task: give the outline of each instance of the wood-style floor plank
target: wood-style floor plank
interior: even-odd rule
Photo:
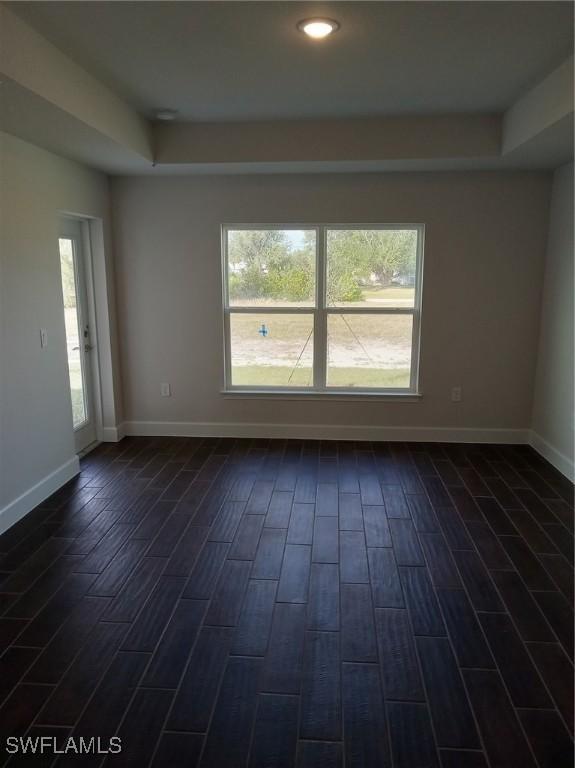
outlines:
[[[96,627],[87,643],[64,674],[39,716],[40,724],[73,726],[93,692],[102,675],[106,670],[120,647],[128,628],[128,624],[104,624],[100,623]]]
[[[365,531],[365,537],[367,546],[372,547],[392,547],[392,541],[384,505],[378,506],[363,506],[363,524]],[[357,530],[362,530],[358,526]]]
[[[18,644],[25,646],[41,647],[46,645],[55,634],[61,625],[69,616],[88,591],[95,578],[93,574],[71,574],[66,577],[62,586],[30,622],[22,633],[18,635]]]
[[[104,619],[108,621],[134,621],[140,609],[148,597],[150,589],[155,585],[166,565],[166,560],[162,558],[145,557],[129,577],[124,586],[110,604],[109,608],[104,615]]]
[[[311,562],[311,547],[303,545],[294,545],[286,544],[277,595],[277,600],[283,602],[306,603],[308,597],[309,577]]]
[[[144,679],[144,684],[149,687],[168,688],[176,689],[206,611],[206,601],[182,599],[178,603],[160,641],[157,645]]]
[[[268,645],[268,640],[271,627],[277,586],[277,582],[268,580],[257,580],[251,579],[248,584],[242,609],[236,630],[232,647],[232,654],[248,656],[264,656]]]
[[[418,532],[438,533],[440,531],[439,524],[436,514],[426,496],[422,494],[408,494],[406,497],[410,513],[415,527]]]
[[[291,491],[277,490],[279,480],[276,484],[276,489],[272,494],[265,519],[264,527],[288,529],[293,499],[293,494]]]
[[[516,768],[558,768],[571,763],[573,720],[573,486],[528,446],[215,438],[133,437],[98,447],[81,460],[81,473],[0,537],[0,720],[3,730],[21,737],[123,737],[123,751],[103,763],[158,768],[241,768]],[[61,755],[57,768],[76,765],[75,756]],[[85,756],[83,764],[103,768],[100,756]],[[52,765],[51,755],[33,763]]]
[[[200,764],[205,768],[235,768],[246,763],[249,750],[252,729],[256,712],[258,684],[262,663],[262,659],[230,658],[227,665],[211,723],[207,735],[204,749]]]
[[[257,712],[248,768],[293,768],[297,743],[299,704],[298,697],[269,694],[260,694],[258,698]]]
[[[77,723],[73,731],[74,736],[88,736],[96,732],[103,738],[109,738],[117,733],[118,724],[122,719],[133,696],[134,692],[140,681],[150,657],[148,654],[139,653],[119,652],[116,656],[101,680],[87,706]]]
[[[307,628],[312,630],[335,631],[340,630],[340,594],[339,573],[337,564],[317,563],[312,563],[311,570],[310,588],[307,618]]]
[[[316,514],[319,516],[329,516],[338,517],[338,488],[337,483],[318,482],[317,486],[316,501]]]
[[[553,706],[550,699],[523,642],[515,629],[511,620],[507,614],[484,613],[480,615],[480,621],[504,681],[513,703],[517,707],[544,708]]]
[[[439,523],[447,544],[451,550],[473,550],[473,545],[459,514],[452,506],[445,508],[439,508],[435,510]]]
[[[525,541],[518,536],[502,536],[500,540],[504,548],[524,582],[528,589],[533,590],[553,590],[553,582],[536,556],[531,550]]]
[[[444,750],[439,750],[442,768],[489,768],[483,752],[478,751]]]
[[[123,650],[146,652],[152,652],[162,634],[185,584],[185,579],[176,577],[165,576],[160,578],[149,599],[133,624],[122,646]]]
[[[444,538],[441,534],[434,534],[420,533],[421,542],[433,584],[437,588],[461,588],[461,582],[459,574],[454,561]]]
[[[307,739],[340,740],[341,736],[341,672],[339,640],[338,632],[306,632],[304,664],[301,693],[300,738]]]
[[[427,707],[423,704],[402,702],[392,702],[388,706],[391,740],[394,761],[394,765],[398,768],[439,768],[439,764]]]
[[[11,646],[4,652],[0,658],[0,705],[5,699],[33,663],[39,654],[39,649]]]
[[[230,628],[218,627],[204,627],[200,633],[182,680],[167,721],[168,729],[178,731],[205,732],[208,726],[212,709],[231,647],[233,632]]]
[[[460,748],[479,748],[480,744],[475,724],[456,662],[447,639],[443,638],[418,637],[416,641],[438,746]]]
[[[574,622],[573,609],[563,595],[558,592],[553,592],[536,592],[535,595],[536,600],[541,610],[551,626],[564,649],[570,656],[573,661],[574,635]]]
[[[573,681],[574,670],[566,654],[558,644],[550,643],[534,643],[527,644],[528,650],[539,672],[551,695],[558,710],[561,714],[567,727],[573,730],[574,716]]]
[[[368,562],[365,538],[362,532],[356,531],[341,531],[339,536],[340,548],[340,578],[343,583],[369,583],[369,573]]]
[[[464,670],[463,674],[488,757],[492,768],[507,768],[511,765],[525,766],[525,768],[535,768],[536,764],[521,729],[517,716],[512,707],[502,682],[497,672],[480,670]]]
[[[385,485],[382,486],[384,503],[387,517],[390,519],[395,518],[410,518],[410,513],[405,496],[401,488],[396,486],[389,486]]]
[[[293,603],[278,603],[275,607],[270,639],[265,662],[261,687],[261,691],[289,694],[296,694],[300,692],[301,685],[305,631],[306,609],[304,605]]]
[[[171,768],[195,768],[198,764],[204,740],[203,736],[199,734],[171,733],[163,733],[152,763],[152,768],[163,768],[168,765]]]
[[[393,546],[395,553],[395,558],[398,565],[411,566],[424,565],[423,553],[420,545],[418,536],[411,520],[402,518],[393,518],[389,520],[389,524]]]
[[[404,606],[404,601],[399,574],[393,550],[389,548],[368,548],[369,567],[374,606],[379,608],[390,607],[400,608]]]
[[[123,743],[132,745],[130,749],[119,754],[114,761],[119,765],[128,768],[137,768],[147,762],[151,753],[154,749],[160,735],[164,721],[173,697],[173,692],[164,690],[150,690],[142,689],[137,691],[118,734]]]
[[[311,545],[313,540],[314,518],[314,504],[302,503],[295,502],[292,507],[287,536],[287,544]]]
[[[316,517],[313,530],[312,562],[317,563],[337,563],[339,559],[339,539],[338,520],[334,517]]]
[[[361,497],[359,494],[340,493],[339,498],[339,524],[340,530],[350,530],[363,531],[364,525]],[[382,505],[375,508],[382,511],[383,517],[385,517],[384,509]],[[372,506],[368,509],[374,509]]]
[[[565,558],[561,555],[543,554],[539,558],[547,572],[551,577],[555,584],[565,596],[571,605],[575,602],[574,577],[573,569]]]
[[[563,765],[568,766],[573,763],[573,743],[568,733],[557,714],[553,711],[520,710],[519,714],[521,722],[526,733],[540,768],[556,768]]]
[[[468,521],[466,523],[470,536],[486,567],[491,570],[513,570],[513,566],[495,533],[491,529],[487,523],[482,521]]]
[[[228,558],[242,560],[253,560],[258,547],[261,533],[265,519],[263,515],[245,514],[241,521],[228,554]]]
[[[261,579],[271,579],[278,580],[280,576],[282,562],[286,540],[286,531],[281,529],[269,528],[264,527],[261,534],[253,565],[251,574],[252,578]]]
[[[297,768],[342,768],[343,764],[343,760],[342,747],[341,743],[322,741],[299,741],[297,753]]]
[[[208,541],[204,546],[188,579],[181,597],[193,599],[210,599],[214,592],[217,582],[225,561],[230,545],[226,543],[212,542]]]
[[[56,684],[60,679],[77,654],[90,637],[109,602],[107,599],[84,596],[38,657],[26,676],[26,681],[33,683]]]
[[[428,636],[446,636],[446,631],[436,594],[433,588],[430,578],[425,569],[416,567],[411,568],[402,567],[400,571],[406,604],[409,610],[415,635]]]
[[[121,546],[109,564],[99,575],[92,584],[89,594],[94,596],[105,597],[116,597],[135,567],[139,563],[148,547],[149,542],[130,539]]]
[[[345,765],[350,768],[384,768],[391,764],[386,724],[378,666],[369,664],[357,664],[343,663],[342,668],[342,678],[343,718],[345,737]]]
[[[226,560],[213,595],[206,618],[206,625],[235,626],[239,618],[244,594],[250,575],[252,564],[248,561],[242,561]]]
[[[389,700],[404,701],[424,701],[424,694],[414,641],[407,611],[403,609],[376,609],[375,618],[382,678],[385,698]]]
[[[374,619],[374,612],[369,584],[341,584],[341,657],[343,661],[354,662],[377,662],[377,646]]]
[[[517,573],[504,571],[494,571],[491,575],[515,624],[524,640],[552,642],[556,639],[533,597],[527,589]]]
[[[15,687],[0,709],[0,721],[2,725],[2,734],[5,738],[25,733],[42,707],[53,691],[51,686],[27,684],[21,683]]]
[[[504,605],[490,577],[477,552],[457,551],[452,553],[460,574],[473,606],[476,611],[504,611]]]
[[[493,658],[483,635],[481,627],[464,591],[460,590],[441,590],[437,592],[450,639],[460,667],[475,668],[494,668]],[[481,615],[497,618],[498,614],[485,614]]]

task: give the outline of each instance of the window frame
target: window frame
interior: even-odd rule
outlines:
[[[223,333],[224,368],[222,393],[226,394],[299,396],[380,397],[420,397],[419,382],[423,269],[425,225],[421,223],[336,223],[291,223],[287,224],[267,223],[225,223],[221,227]],[[417,230],[417,236],[414,302],[413,307],[327,307],[325,288],[327,277],[327,230]],[[261,307],[229,306],[228,232],[240,230],[316,230],[316,242],[315,304],[309,306]],[[329,314],[350,314],[367,315],[405,314],[412,316],[412,335],[410,377],[410,387],[396,388],[366,387],[336,387],[327,384],[327,324]],[[308,387],[232,385],[232,366],[230,320],[232,313],[243,314],[313,315],[313,384]]]

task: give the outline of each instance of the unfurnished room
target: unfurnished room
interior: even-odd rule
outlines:
[[[0,765],[111,768],[572,768],[574,713],[574,3],[566,0],[199,1],[0,1]]]

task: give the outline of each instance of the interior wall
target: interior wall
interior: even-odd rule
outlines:
[[[111,258],[110,237],[109,186],[107,176],[54,155],[6,134],[0,134],[1,184],[1,213],[0,306],[2,319],[0,385],[0,514],[37,484],[47,488],[41,484],[54,472],[56,486],[74,466],[75,459],[58,245],[58,212],[68,212],[101,219],[103,223],[104,250],[107,259]],[[40,328],[48,329],[48,345],[43,350],[40,344]],[[115,391],[115,405],[119,409],[121,392]]]
[[[125,177],[112,180],[125,417],[128,431],[175,433],[220,425],[220,431],[241,433],[245,425],[259,425],[263,435],[275,425],[308,426],[348,425],[358,430],[364,427],[408,427],[493,431],[493,438],[530,428],[551,175],[543,172],[464,173],[157,177]],[[222,395],[223,367],[220,224],[232,222],[423,222],[426,226],[420,380],[421,398],[415,401],[266,399]],[[450,396],[453,385],[463,386],[463,402],[452,404]],[[171,382],[172,397],[160,398],[160,385],[164,381]]]
[[[570,163],[556,170],[553,179],[550,219],[545,271],[533,416],[533,426],[537,447],[551,460],[573,479],[574,445],[574,200],[574,164]]]

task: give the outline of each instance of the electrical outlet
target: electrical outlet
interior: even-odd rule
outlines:
[[[41,328],[40,330],[40,334],[41,348],[46,348],[48,344],[48,338],[47,329]]]
[[[165,383],[161,383],[160,388],[160,392],[162,397],[170,397],[171,395],[171,391],[170,384],[166,382]]]
[[[454,402],[461,402],[462,398],[462,390],[461,386],[456,386],[452,388],[451,393],[451,401]]]

